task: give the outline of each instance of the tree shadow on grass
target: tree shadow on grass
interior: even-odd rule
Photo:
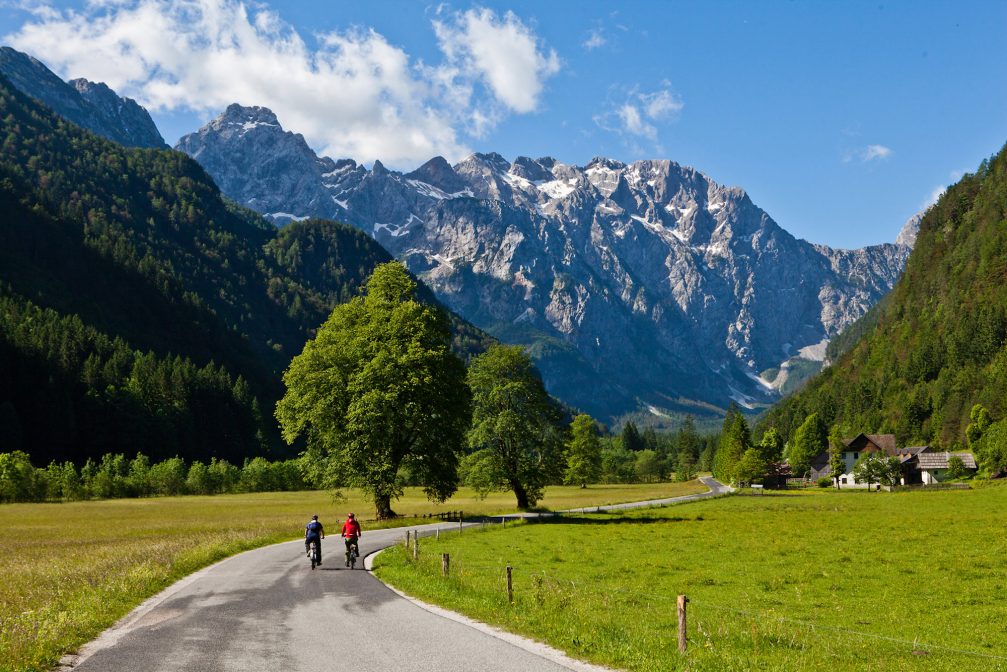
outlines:
[[[558,515],[527,520],[529,525],[556,524],[609,525],[614,524],[668,524],[673,523],[703,521],[704,519],[702,515],[692,517],[678,516],[629,516],[621,515],[607,516],[603,514],[590,514],[597,517],[588,517],[581,515]]]

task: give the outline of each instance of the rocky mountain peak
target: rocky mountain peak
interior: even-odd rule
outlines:
[[[626,164],[617,160],[611,159],[604,157],[596,156],[589,161],[585,168],[586,171],[594,168],[599,168],[608,169],[614,171],[620,171],[626,168]]]
[[[525,156],[519,156],[510,167],[510,173],[517,176],[533,182],[540,181],[546,181],[555,179],[550,169],[555,163],[554,161],[548,168],[537,161]]]
[[[906,246],[911,248],[914,247],[916,240],[925,211],[922,211],[912,216],[905,222],[896,239],[896,244]]]
[[[408,180],[415,180],[433,186],[447,194],[457,193],[462,191],[468,186],[442,156],[436,156],[425,163],[415,170],[403,176]]]
[[[453,168],[459,173],[465,172],[489,170],[497,173],[506,173],[510,167],[510,163],[502,156],[494,151],[489,153],[473,153]]]
[[[279,133],[284,132],[274,112],[268,108],[259,106],[244,106],[237,103],[233,103],[227,107],[225,112],[209,123],[215,130],[222,131],[237,132],[243,134],[256,129],[260,129]]]
[[[0,72],[21,92],[36,99],[64,118],[103,137],[126,146],[166,148],[164,141],[147,111],[131,99],[120,97],[106,85],[82,79],[65,82],[36,58],[8,47],[0,47]]]
[[[67,82],[88,102],[101,112],[104,117],[116,127],[121,130],[132,145],[150,147],[167,147],[148,112],[133,99],[119,96],[104,83],[97,83],[81,78]]]

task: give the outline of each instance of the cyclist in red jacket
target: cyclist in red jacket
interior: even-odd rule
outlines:
[[[345,541],[346,550],[345,557],[345,563],[348,568],[350,565],[350,551],[352,547],[356,547],[357,556],[359,553],[359,548],[357,541],[362,532],[359,524],[355,518],[354,513],[348,513],[347,519],[343,525],[341,534]]]

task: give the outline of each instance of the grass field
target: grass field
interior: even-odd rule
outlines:
[[[97,501],[56,504],[0,504],[0,656],[0,672],[50,670],[63,653],[74,651],[145,599],[185,575],[236,552],[301,536],[304,523],[314,512],[333,527],[352,509],[363,517],[365,530],[374,525],[365,521],[373,510],[358,494],[347,492],[347,499],[336,504],[328,492],[299,492]],[[541,506],[557,509],[678,495],[706,488],[694,484],[668,484],[549,488]],[[442,505],[430,504],[418,489],[411,489],[394,506],[400,514],[410,515],[462,509],[468,516],[513,511],[513,495],[498,494],[479,501],[467,490]]]
[[[1004,532],[1007,487],[965,491],[886,493],[817,491],[728,497],[666,508],[522,525],[424,541],[420,561],[414,564],[400,547],[380,555],[377,562],[379,576],[409,594],[550,643],[577,657],[631,670],[1007,670],[1007,622],[1002,595],[1007,584],[1007,536]],[[676,595],[689,596],[689,653],[676,652]],[[515,604],[506,603],[504,566],[513,565]],[[440,553],[450,552],[452,574],[446,580],[440,573]]]

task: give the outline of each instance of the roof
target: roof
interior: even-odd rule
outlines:
[[[823,451],[810,460],[810,467],[818,472],[830,464],[830,457],[828,451]]]
[[[929,451],[930,447],[928,445],[924,446],[907,447],[899,450],[900,461],[903,463],[909,462],[915,458],[921,453]]]
[[[955,456],[960,457],[966,469],[978,469],[975,460],[973,453],[961,452],[920,452],[917,457],[920,470],[944,469],[948,469],[948,463],[951,457]]]
[[[872,452],[873,445],[888,455],[893,456],[899,454],[896,444],[896,437],[892,434],[872,434],[870,435],[861,433],[857,436],[844,442],[847,448],[846,452]]]

